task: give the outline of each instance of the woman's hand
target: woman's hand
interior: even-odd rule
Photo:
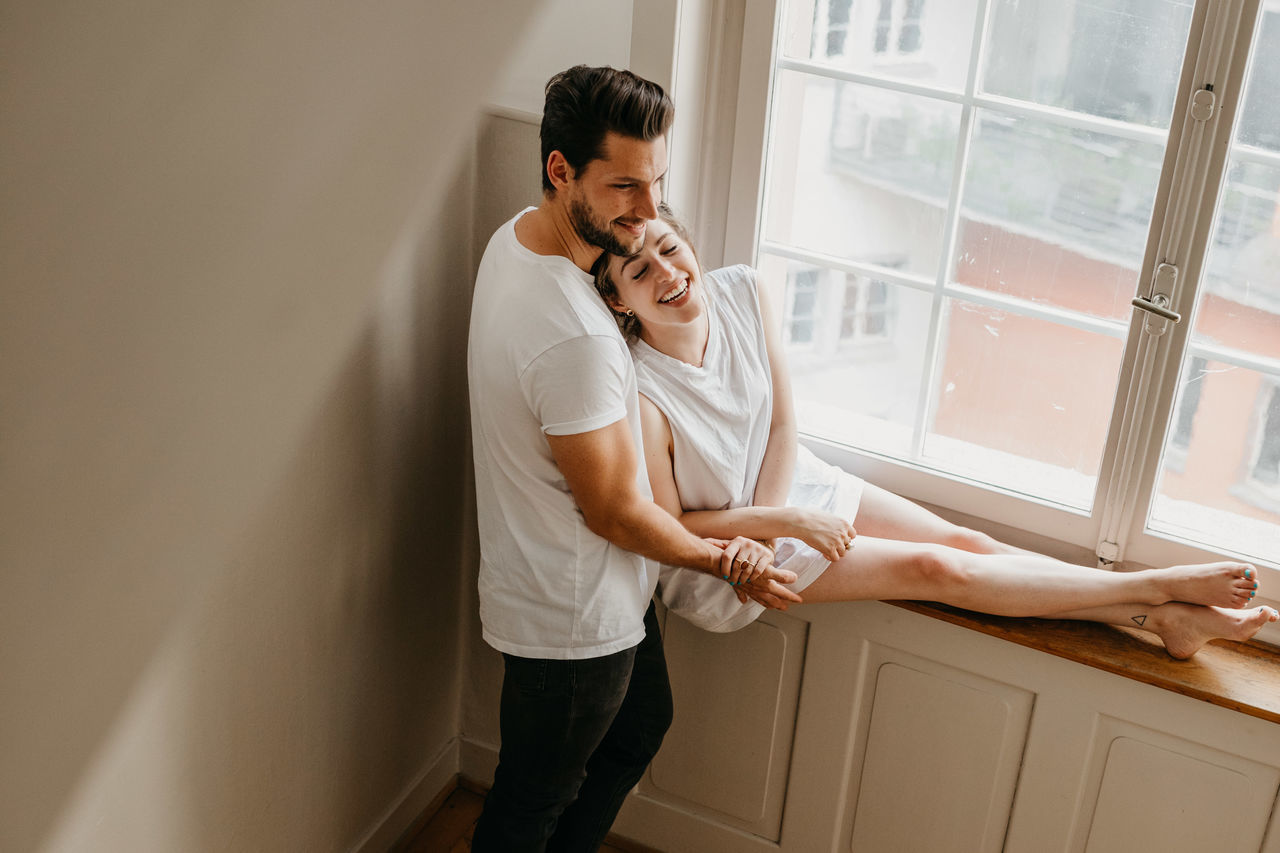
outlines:
[[[757,579],[772,566],[773,553],[772,549],[758,541],[743,537],[736,537],[725,546],[725,552],[722,558],[722,578],[735,587],[744,586]]]
[[[819,552],[827,559],[834,562],[840,559],[852,546],[856,531],[851,522],[839,516],[819,510],[796,508],[794,522],[795,530],[794,537],[800,539]]]

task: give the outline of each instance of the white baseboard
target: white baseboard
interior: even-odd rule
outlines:
[[[351,848],[352,853],[386,853],[410,826],[447,787],[452,785],[455,778],[459,773],[459,741],[456,737],[450,739],[409,784],[359,842]]]
[[[486,785],[491,785],[498,762],[499,751],[497,745],[474,741],[463,738],[460,743],[458,772],[467,779]]]

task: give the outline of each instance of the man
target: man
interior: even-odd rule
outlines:
[[[597,850],[625,797],[657,750],[671,719],[670,687],[651,599],[658,574],[645,558],[715,573],[733,582],[751,565],[765,568],[760,577],[739,589],[769,607],[801,599],[780,585],[796,578],[771,566],[769,549],[750,539],[719,543],[696,538],[652,501],[642,460],[635,374],[628,351],[611,315],[596,294],[588,271],[604,249],[626,255],[641,248],[647,220],[654,219],[667,166],[666,137],[674,110],[662,88],[625,71],[577,66],[548,82],[542,127],[543,200],[497,230],[481,262],[474,294],[468,357],[479,526],[482,546],[479,586],[484,639],[505,655],[499,766],[473,841],[473,851]]]

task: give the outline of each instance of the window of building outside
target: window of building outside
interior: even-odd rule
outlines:
[[[784,340],[791,348],[793,357],[800,353],[805,360],[822,359],[833,354],[838,347],[870,344],[890,341],[894,312],[889,285],[884,281],[854,273],[795,264],[787,272],[787,301],[783,324]]]
[[[756,264],[779,291],[802,428],[812,436],[1088,518],[1096,512],[1109,430],[1128,404],[1116,394],[1131,324],[1146,316],[1130,306],[1140,283],[1181,73],[1195,11],[1193,0],[895,2],[891,0],[780,0]],[[1164,451],[1146,470],[1145,532],[1205,550],[1280,565],[1280,98],[1280,0],[1262,1],[1200,276],[1185,346],[1147,392],[1177,395],[1157,438]]]

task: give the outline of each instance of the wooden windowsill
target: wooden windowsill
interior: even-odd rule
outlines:
[[[1144,632],[1089,622],[989,616],[931,602],[889,601],[887,603],[1073,661],[1269,721],[1280,724],[1280,648],[1255,641],[1244,643],[1212,641],[1185,662],[1170,658],[1160,642]]]

